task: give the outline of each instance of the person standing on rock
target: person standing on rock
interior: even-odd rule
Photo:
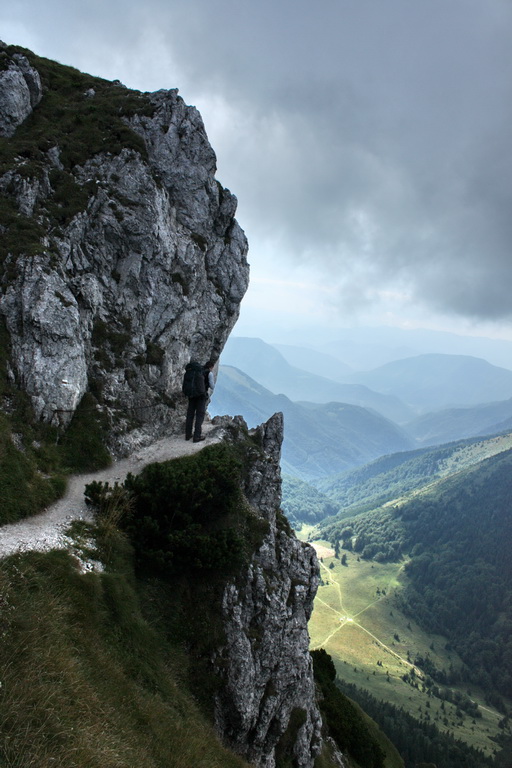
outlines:
[[[215,384],[213,373],[214,362],[210,361],[203,366],[195,361],[190,361],[186,367],[183,382],[182,391],[188,398],[188,405],[186,418],[185,437],[187,441],[193,438],[193,442],[200,442],[204,440],[201,432],[206,410],[209,394],[209,390],[213,391]]]

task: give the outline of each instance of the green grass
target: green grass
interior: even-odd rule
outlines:
[[[191,768],[242,768],[246,763],[223,747],[189,691],[186,673],[191,662],[185,649],[170,640],[164,628],[154,626],[145,618],[137,583],[131,571],[129,550],[122,539],[110,543],[116,554],[111,560],[111,569],[102,574],[79,574],[71,557],[63,552],[18,555],[3,561],[0,567],[0,598],[2,606],[0,660],[0,764],[8,768],[75,768]]]
[[[446,649],[446,637],[423,632],[417,624],[405,617],[397,606],[395,599],[407,582],[402,563],[379,563],[361,560],[352,552],[340,550],[340,556],[346,553],[348,566],[342,566],[337,558],[324,558],[321,564],[321,575],[324,583],[319,588],[309,628],[312,648],[325,648],[334,660],[339,677],[369,691],[375,697],[402,707],[419,719],[435,722],[440,730],[451,733],[473,747],[480,748],[488,755],[492,754],[496,745],[491,739],[499,733],[498,723],[503,716],[485,704],[481,693],[471,685],[471,698],[479,704],[481,717],[474,719],[463,712],[461,717],[456,714],[457,706],[445,701],[443,710],[441,700],[429,694],[428,677],[414,661],[418,656],[429,657],[436,669],[460,668],[463,664],[455,653]],[[467,696],[467,687],[456,686],[452,689]],[[404,675],[410,679],[407,683],[403,679]]]

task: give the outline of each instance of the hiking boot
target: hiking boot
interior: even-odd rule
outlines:
[[[205,440],[205,437],[203,436],[199,436],[201,437],[194,437],[193,440],[194,443],[200,442]]]

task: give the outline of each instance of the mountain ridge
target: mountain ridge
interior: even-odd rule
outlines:
[[[491,457],[507,451],[512,447],[512,432],[487,438],[475,437],[433,447],[426,447],[382,457],[362,467],[339,475],[317,481],[315,485],[325,494],[339,505],[351,508],[359,506],[370,508],[391,502],[451,475],[474,467]]]
[[[371,371],[361,372],[350,375],[349,380],[367,385],[385,394],[392,394],[403,399],[410,406],[423,411],[466,405],[476,405],[510,398],[512,394],[512,371],[492,365],[483,359],[465,355],[447,355],[431,353],[391,362]]]
[[[434,445],[478,435],[490,435],[507,430],[507,423],[512,417],[512,399],[464,408],[453,408],[426,414],[417,418],[405,425],[406,430],[421,445]]]
[[[252,425],[277,410],[285,413],[285,437],[282,456],[282,468],[288,474],[308,479],[329,474],[341,465],[347,467],[359,465],[374,457],[411,446],[411,441],[399,427],[379,414],[355,405],[339,403],[318,404],[314,403],[301,404],[293,402],[283,395],[275,395],[236,368],[221,365],[215,389],[209,409],[213,415],[227,412],[232,414],[239,413]]]
[[[415,413],[396,397],[377,393],[363,385],[345,383],[290,365],[277,348],[259,339],[244,337],[230,337],[222,354],[221,363],[237,368],[275,394],[285,394],[292,402],[305,401],[323,403],[336,401],[373,409],[387,418],[399,423],[409,420]]]

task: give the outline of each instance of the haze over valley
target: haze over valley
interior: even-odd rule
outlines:
[[[401,349],[382,346],[381,352],[389,361],[375,368],[355,370],[342,360],[344,350],[351,342],[330,344],[330,353],[306,346],[270,344],[260,339],[232,336],[228,341],[221,357],[217,386],[210,407],[212,414],[227,412],[244,416],[251,427],[276,410],[283,410],[287,427],[283,451],[283,468],[292,475],[306,479],[330,474],[335,462],[339,461],[338,471],[359,465],[379,456],[413,448],[506,431],[512,417],[512,370],[473,356],[431,352],[400,359]],[[502,343],[503,352],[508,348],[512,358],[512,343]],[[483,349],[483,339],[475,339],[475,344]],[[466,347],[471,347],[471,339],[466,339]]]

